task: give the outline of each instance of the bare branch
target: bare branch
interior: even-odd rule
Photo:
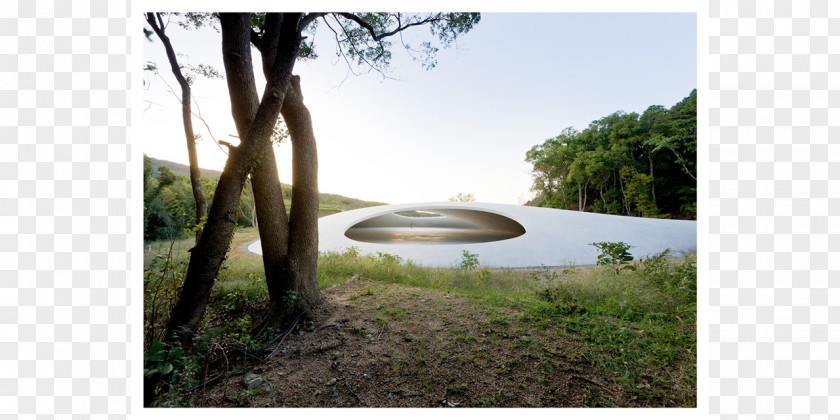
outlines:
[[[369,24],[353,13],[342,12],[337,14],[356,23],[361,27],[369,32],[374,41],[379,41],[387,37],[394,35],[411,27],[418,26],[437,21],[442,19],[440,14],[417,21],[402,25],[398,13],[397,16],[398,27],[393,30],[379,34],[377,34],[375,29]]]
[[[347,65],[349,73],[350,73],[356,76],[360,76],[353,69],[353,67],[350,62],[340,45],[340,41],[338,32],[330,25],[329,21],[324,20],[329,29],[334,33],[337,43],[337,55],[342,58],[343,58]],[[342,82],[342,85],[346,81],[348,76],[345,76],[345,78]]]
[[[374,62],[369,61],[362,52],[357,49],[356,44],[356,39],[351,36],[343,24],[334,16],[335,20],[345,35],[354,54],[360,61],[365,63],[369,68],[367,72],[363,73],[359,73],[353,72],[354,75],[366,74],[370,72],[371,69],[377,71],[385,79],[397,80],[397,79],[387,75],[384,70],[374,63],[375,61],[381,57],[385,50],[383,45],[382,50],[374,59]],[[339,41],[338,48],[350,68],[352,66],[341,48],[341,44]],[[382,45],[382,41],[377,41],[381,45]]]
[[[192,101],[198,109],[198,115],[190,108],[190,114],[195,117],[199,119],[205,126],[211,138],[220,150],[226,155],[229,153],[226,150],[222,148],[218,141],[213,134],[207,122],[201,114],[200,108],[196,99],[192,96]],[[176,99],[181,100],[178,96],[174,91],[172,87],[159,72],[155,71],[154,72],[161,80],[167,87],[167,88],[172,95],[176,97]]]

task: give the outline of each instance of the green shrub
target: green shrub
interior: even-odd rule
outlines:
[[[479,263],[478,254],[474,254],[470,253],[466,250],[463,250],[463,252],[460,263],[460,268],[465,271],[469,271],[474,269],[478,267]]]
[[[597,265],[607,265],[611,266],[626,263],[633,260],[633,256],[628,251],[631,246],[623,242],[597,242],[589,244],[599,249],[600,253],[597,260]]]

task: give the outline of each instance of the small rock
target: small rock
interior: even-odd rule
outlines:
[[[364,380],[365,379],[372,379],[372,378],[369,374],[365,373],[363,375]]]
[[[334,385],[337,381],[337,379],[335,378],[331,378],[326,384],[327,386],[331,386]]]
[[[253,373],[247,373],[244,380],[246,387],[250,390],[255,389],[261,386],[265,381],[263,378]]]

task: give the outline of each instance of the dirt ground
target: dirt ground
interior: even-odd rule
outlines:
[[[598,406],[607,405],[634,406],[633,400],[612,379],[582,358],[575,345],[560,337],[552,329],[537,330],[524,327],[513,310],[487,307],[462,296],[432,290],[379,283],[355,277],[324,291],[325,301],[312,321],[303,322],[276,347],[276,351],[268,362],[251,365],[248,369],[207,385],[200,406],[305,407],[515,407]]]

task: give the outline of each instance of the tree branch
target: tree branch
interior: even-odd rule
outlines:
[[[400,19],[400,15],[396,14],[398,25],[394,30],[377,34],[375,28],[363,20],[358,16],[352,13],[341,12],[343,13],[335,13],[341,16],[356,23],[361,27],[369,32],[374,41],[379,41],[387,37],[394,35],[411,27],[418,26],[437,21],[441,19],[440,13],[434,16],[436,17],[428,17],[422,20],[402,25]]]
[[[309,24],[318,18],[327,15],[327,13],[309,13],[303,17],[300,22],[298,28],[298,32],[303,32]]]

